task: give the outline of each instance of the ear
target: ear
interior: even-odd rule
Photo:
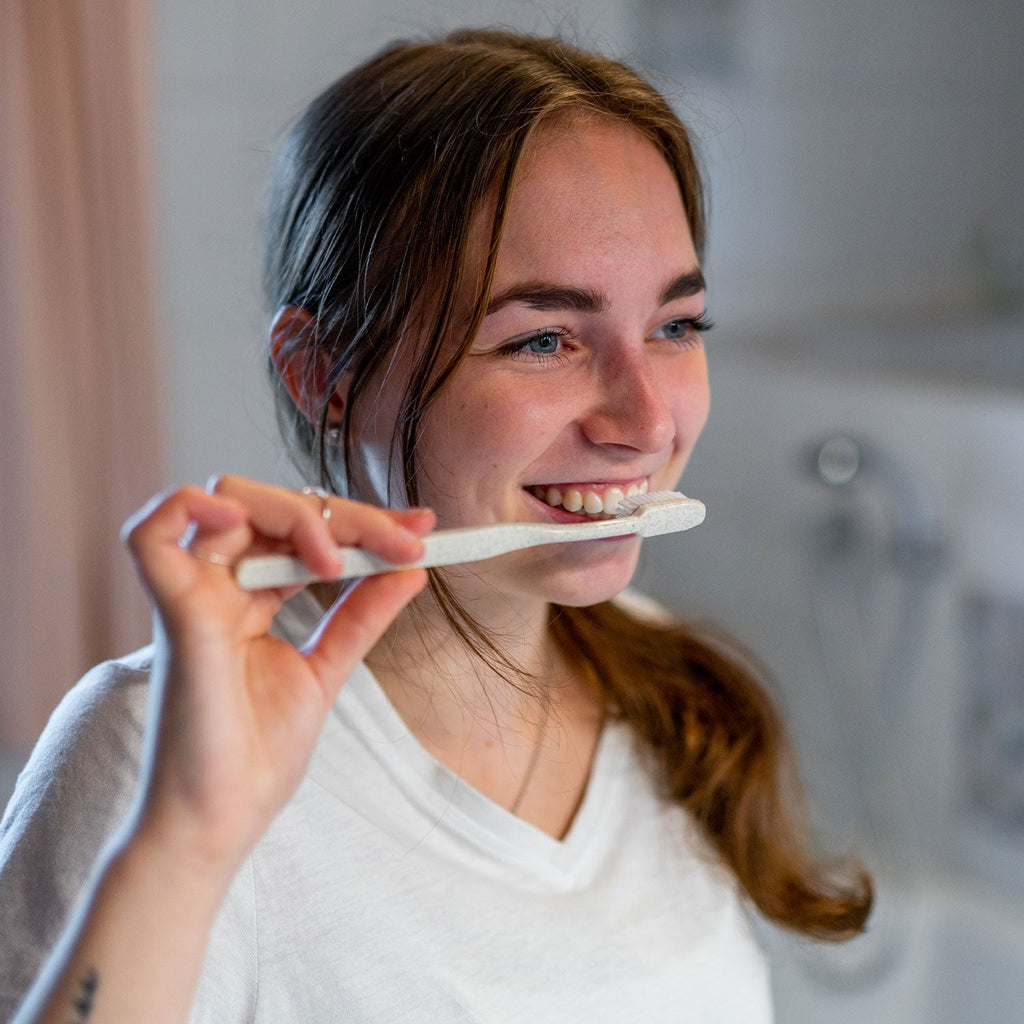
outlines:
[[[273,365],[295,404],[311,423],[318,423],[326,392],[330,384],[330,361],[326,353],[319,351],[315,343],[317,330],[316,320],[308,310],[298,306],[285,306],[276,313],[270,329],[270,352]],[[344,389],[339,384],[328,398],[328,421],[333,424],[341,422],[345,401]]]

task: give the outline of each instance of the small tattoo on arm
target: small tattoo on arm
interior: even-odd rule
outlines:
[[[78,992],[72,1004],[77,1015],[70,1024],[85,1024],[91,1015],[97,990],[99,986],[99,975],[95,968],[90,967],[79,982]]]

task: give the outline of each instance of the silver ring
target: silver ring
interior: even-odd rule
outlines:
[[[216,553],[204,554],[188,548],[190,554],[194,557],[214,564],[230,568],[234,568],[236,564],[235,560]]]
[[[308,486],[303,488],[301,492],[304,495],[310,495],[319,498],[321,502],[321,515],[324,521],[331,519],[331,510],[329,502],[329,495],[323,488],[319,487]]]
[[[214,564],[231,568],[236,567],[236,561],[226,556],[215,553],[206,554],[198,551],[193,548],[192,543],[194,539],[194,529],[191,536],[187,535],[179,541],[179,546],[190,555],[195,558],[201,560]]]

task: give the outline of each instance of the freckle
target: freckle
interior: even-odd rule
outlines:
[[[494,462],[496,463],[492,463],[492,469],[497,469],[498,467],[498,463]]]

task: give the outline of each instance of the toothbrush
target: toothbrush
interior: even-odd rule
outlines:
[[[436,531],[424,538],[425,553],[420,561],[400,565],[391,563],[357,548],[339,548],[344,561],[344,572],[336,579],[349,579],[415,567],[431,567],[476,561],[533,546],[629,535],[647,537],[685,530],[700,524],[705,518],[705,505],[674,491],[661,491],[624,498],[618,504],[615,518],[568,524],[540,523],[506,523],[475,527],[463,527]],[[317,580],[299,560],[284,554],[243,558],[236,567],[236,580],[243,589],[250,590],[311,583]]]

